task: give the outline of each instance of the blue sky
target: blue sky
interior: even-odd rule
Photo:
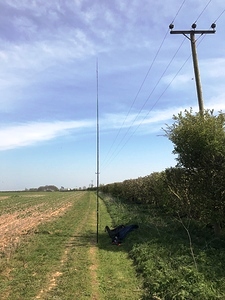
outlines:
[[[216,21],[216,33],[197,37],[197,48],[205,109],[213,109],[217,112],[225,109],[225,40],[224,36],[225,20],[225,4],[223,0],[188,0],[184,1],[116,0],[112,1],[102,0],[8,0],[0,2],[0,166],[0,190],[21,190],[49,184],[71,188],[96,185],[96,65],[98,60],[98,87],[100,146],[100,183],[105,184],[148,175],[176,164],[172,143],[163,134],[163,128],[172,123],[172,115],[191,107],[198,112],[198,106],[191,54],[190,41],[182,35],[171,35],[168,26],[172,21],[176,30],[190,30],[192,23],[196,22],[198,29],[210,29],[211,24]]]

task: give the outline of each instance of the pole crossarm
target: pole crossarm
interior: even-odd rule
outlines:
[[[172,30],[171,29],[170,34],[184,34],[184,35],[193,33],[196,34],[202,34],[200,35],[207,34],[212,34],[216,32],[216,30]]]
[[[200,74],[198,64],[196,45],[195,34],[201,34],[199,35],[208,34],[212,34],[216,32],[215,27],[216,29],[216,25],[214,22],[211,26],[212,30],[196,30],[196,23],[192,24],[192,29],[190,30],[173,30],[174,26],[172,23],[169,26],[170,30],[170,34],[182,34],[186,37],[191,41],[191,46],[193,63],[195,78],[197,94],[199,107],[199,112],[203,114],[204,110],[203,100],[201,84],[200,78]]]

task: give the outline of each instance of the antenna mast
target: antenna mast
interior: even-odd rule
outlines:
[[[99,227],[99,112],[98,89],[98,60],[97,58],[96,65],[96,81],[97,99],[96,103],[97,105],[97,139],[97,172],[96,171],[97,179],[97,213],[97,233],[96,240],[98,244]]]

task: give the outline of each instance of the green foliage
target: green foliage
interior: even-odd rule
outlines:
[[[174,143],[174,154],[176,154],[178,163],[176,167],[167,169],[162,172],[156,172],[146,176],[106,185],[101,187],[102,191],[111,195],[132,203],[141,203],[147,204],[154,208],[162,208],[173,215],[186,216],[193,219],[198,220],[206,225],[211,224],[214,228],[216,234],[220,234],[220,230],[224,225],[225,209],[225,116],[222,112],[215,116],[212,111],[205,111],[203,115],[199,113],[193,114],[192,110],[188,111],[186,110],[183,115],[182,111],[178,116],[174,116],[174,124],[165,129],[166,135]]]
[[[225,165],[225,133],[224,129],[225,123],[225,116],[222,112],[215,116],[213,115],[213,111],[206,110],[203,115],[199,113],[193,114],[192,109],[190,112],[185,109],[184,116],[182,112],[172,118],[176,121],[172,126],[167,126],[165,131],[167,136],[174,144],[174,154],[178,155],[177,162],[178,160],[178,165],[186,168],[192,171],[204,169],[210,170],[212,168],[222,168],[221,163]]]
[[[146,203],[155,207],[159,207],[163,205],[162,198],[163,194],[167,193],[165,186],[165,176],[164,172],[155,172],[150,175],[144,177],[140,177],[136,179],[126,180],[124,182],[109,184],[101,187],[100,190],[106,194],[109,194],[115,197],[134,203]]]
[[[223,270],[225,263],[225,240],[213,238],[212,233],[205,228],[201,228],[198,223],[183,218],[183,221],[188,229],[193,242],[192,247],[197,265],[196,269],[191,252],[189,240],[188,236],[183,226],[179,220],[166,215],[159,209],[154,209],[150,206],[145,204],[135,204],[131,202],[125,202],[119,199],[110,198],[103,195],[104,200],[115,225],[126,222],[131,224],[136,222],[140,228],[125,239],[124,245],[120,246],[129,251],[130,257],[134,260],[137,272],[143,277],[145,293],[145,295],[142,299],[154,300],[158,299],[165,300],[213,300],[225,298],[225,279]]]
[[[225,129],[225,116],[222,112],[215,116],[212,111],[206,110],[203,115],[199,113],[193,114],[192,109],[190,112],[185,109],[184,116],[182,112],[173,117],[175,121],[173,125],[167,127],[165,131],[167,136],[174,143],[174,149],[173,153],[178,155],[177,160],[178,162],[177,167],[182,168],[185,174],[185,180],[187,184],[185,190],[185,194],[188,190],[188,199],[190,208],[199,218],[207,223],[214,224],[218,228],[224,219],[225,213]],[[181,179],[177,179],[177,187],[181,183]],[[183,195],[179,194],[180,198],[184,199]]]
[[[225,261],[225,243],[223,230],[225,214],[225,116],[222,112],[215,116],[213,111],[206,110],[203,114],[186,111],[174,117],[174,124],[165,129],[166,136],[175,144],[173,153],[177,155],[177,166],[158,173],[154,173],[142,178],[127,180],[120,183],[116,183],[102,187],[102,192],[115,197],[105,201],[115,224],[136,222],[140,225],[140,230],[136,239],[136,244],[130,246],[129,253],[136,263],[137,269],[144,277],[146,293],[146,299],[177,300],[195,299],[206,300],[225,299],[225,280],[223,272]],[[213,225],[215,235],[210,230]]]
[[[164,244],[157,241],[151,241],[151,242],[136,246],[132,249],[131,254],[134,258],[137,265],[137,269],[142,272],[145,279],[145,285],[148,290],[147,299],[154,299],[153,296],[156,295],[162,299],[205,299],[217,299],[215,287],[210,280],[207,280],[204,276],[204,274],[196,270],[191,263],[187,253],[184,248],[183,253],[174,247],[173,253],[168,252],[173,247],[166,248]]]

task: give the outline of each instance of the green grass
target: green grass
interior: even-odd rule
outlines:
[[[65,193],[55,192],[53,193],[7,193],[8,198],[0,200],[1,204],[1,214],[8,213],[21,212],[20,218],[27,219],[30,213],[26,213],[25,209],[37,209],[40,214],[49,209],[72,203],[70,207],[63,215],[47,220],[42,223],[22,236],[19,244],[15,249],[13,248],[10,255],[1,255],[0,260],[0,287],[2,300],[17,300],[44,299],[48,300],[93,299],[112,299],[117,300],[129,299],[134,300],[142,298],[141,281],[137,278],[134,267],[125,247],[119,247],[111,245],[109,237],[104,231],[105,225],[110,225],[111,220],[104,204],[100,199],[100,211],[99,242],[96,246],[96,195],[91,192],[73,192]]]
[[[202,228],[197,224],[191,223],[187,220],[183,220],[185,226],[187,226],[191,239],[191,245],[186,231],[178,219],[172,218],[165,215],[159,211],[150,209],[145,205],[126,204],[119,200],[111,199],[105,196],[105,201],[108,210],[113,220],[113,225],[138,223],[139,229],[128,236],[125,242],[125,247],[130,256],[134,260],[136,267],[136,271],[142,276],[144,281],[145,295],[142,299],[158,299],[169,300],[174,299],[178,300],[191,299],[206,300],[213,299],[225,299],[225,277],[224,273],[225,261],[225,241],[223,238],[219,239],[213,236],[213,232],[208,229]]]
[[[103,299],[115,300],[126,299],[141,299],[143,293],[142,286],[142,278],[140,277],[138,278],[134,268],[132,259],[129,257],[128,252],[129,244],[124,244],[120,246],[116,246],[111,244],[111,240],[105,232],[104,229],[106,225],[111,226],[113,225],[113,221],[107,211],[107,209],[101,200],[100,221],[100,228],[99,241],[98,245],[99,249],[98,255],[101,267],[98,270],[98,275],[100,278],[100,288],[103,295]]]
[[[10,255],[0,255],[0,287],[2,300],[27,300],[42,299],[46,300],[95,299],[101,300],[106,299],[119,300],[132,299],[190,300],[194,299],[203,300],[225,299],[225,277],[224,273],[225,259],[225,238],[215,238],[212,231],[187,220],[183,219],[184,225],[177,218],[172,218],[156,210],[152,210],[146,205],[126,204],[121,201],[105,197],[104,201],[100,199],[99,222],[99,241],[96,245],[96,195],[92,192],[73,192],[65,193],[56,192],[52,193],[0,193],[0,215],[18,213],[21,220],[28,219],[34,211],[44,215],[46,211],[66,205],[72,204],[65,213],[52,219],[46,219],[36,227],[22,235],[20,242],[16,247],[11,249]],[[139,229],[129,234],[120,247],[112,245],[110,239],[104,229],[106,225],[113,227],[120,224],[139,224]],[[187,227],[191,238],[191,247],[187,233],[183,225]]]
[[[58,272],[63,272],[65,267],[61,261],[66,248],[71,246],[67,243],[72,243],[73,235],[82,220],[83,216],[82,212],[87,210],[90,200],[86,199],[75,198],[73,207],[64,215],[56,220],[42,224],[36,229],[36,233],[28,234],[24,239],[11,258],[5,265],[10,272],[10,280],[5,284],[7,297],[8,300],[19,299],[31,299],[37,295],[39,290],[46,289],[51,285],[51,275]],[[55,205],[58,205],[57,200],[60,202],[65,200],[64,195],[59,195],[59,193],[55,199]],[[69,257],[65,257],[66,263],[68,263]],[[85,256],[86,249],[81,255]],[[71,201],[71,196],[66,200]],[[52,199],[50,198],[51,205],[53,204]],[[49,295],[47,299],[51,299]],[[47,206],[50,205],[48,201]],[[83,263],[86,262],[84,258]]]

